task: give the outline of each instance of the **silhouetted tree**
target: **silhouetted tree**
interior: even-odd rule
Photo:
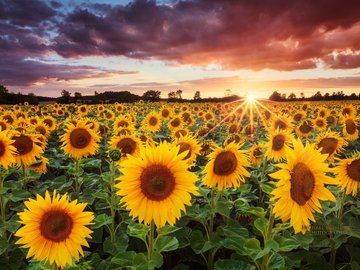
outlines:
[[[294,93],[290,93],[288,97],[288,100],[295,100],[296,98],[296,94]]]
[[[182,99],[182,95],[183,91],[180,89],[179,88],[176,92],[176,95],[178,99]]]
[[[146,100],[156,101],[160,100],[161,92],[162,91],[151,90],[149,90],[145,92],[142,97]]]
[[[176,97],[177,97],[175,92],[173,91],[172,91],[168,93],[168,98],[171,99],[176,99]]]
[[[70,102],[70,98],[71,96],[70,92],[64,89],[61,92],[61,97],[60,101],[63,103],[68,103]]]
[[[282,99],[282,98],[281,94],[276,91],[275,91],[270,95],[269,99],[273,101],[281,101]]]
[[[200,92],[201,91],[196,91],[194,94],[194,100],[200,100],[201,99]]]
[[[302,91],[300,94],[301,99],[305,99],[305,95]]]

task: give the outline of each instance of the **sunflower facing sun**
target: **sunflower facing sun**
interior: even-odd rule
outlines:
[[[91,238],[92,231],[85,226],[91,224],[94,217],[92,212],[83,211],[86,206],[86,203],[77,203],[77,200],[69,202],[66,195],[61,196],[54,190],[52,198],[47,190],[44,198],[38,194],[35,201],[33,198],[25,202],[27,209],[18,214],[20,219],[20,223],[24,225],[14,235],[21,238],[15,243],[20,245],[24,248],[29,248],[27,258],[33,257],[39,261],[47,261],[51,264],[55,263],[57,266],[62,268],[73,265],[73,257],[77,262],[79,259],[79,255],[84,255],[82,246],[89,247],[86,238]]]
[[[325,186],[325,184],[339,184],[336,180],[326,175],[330,170],[326,162],[327,154],[321,154],[320,150],[316,150],[314,144],[307,143],[304,147],[300,139],[293,140],[293,145],[294,149],[288,148],[286,152],[286,156],[287,162],[282,164],[274,165],[282,169],[274,173],[270,174],[271,177],[279,180],[276,184],[276,188],[271,193],[275,202],[273,203],[274,207],[273,211],[276,217],[280,217],[284,222],[290,219],[290,223],[296,233],[301,232],[304,234],[309,228],[310,224],[309,220],[316,222],[313,213],[315,211],[321,213],[321,207],[320,200],[324,201],[328,200],[332,201],[336,201],[334,196]]]
[[[334,168],[334,172],[337,177],[339,178],[340,182],[340,187],[344,190],[346,194],[352,194],[352,196],[356,196],[359,188],[360,186],[360,153],[355,153],[357,154],[354,154],[352,158],[351,158],[340,160],[339,164]]]
[[[65,129],[65,134],[61,136],[61,140],[63,149],[65,153],[76,159],[80,159],[96,153],[99,147],[98,143],[100,140],[100,138],[95,131],[90,128],[90,125],[86,125],[85,121],[79,120],[75,124],[70,122],[67,126],[66,131]]]
[[[185,205],[191,205],[191,194],[199,195],[195,183],[198,179],[196,174],[188,171],[188,165],[183,159],[188,152],[184,152],[178,155],[179,151],[165,141],[158,146],[154,147],[147,145],[141,149],[140,155],[136,157],[129,155],[127,159],[120,163],[120,170],[123,175],[117,179],[121,181],[115,185],[118,189],[117,195],[122,196],[120,203],[125,205],[126,209],[130,211],[130,216],[138,219],[140,223],[150,224],[153,220],[157,227],[162,227],[167,223],[174,225],[177,219],[181,218],[181,211],[186,212]]]
[[[250,176],[249,172],[244,168],[250,166],[246,150],[238,150],[242,146],[233,142],[223,148],[217,147],[214,152],[208,155],[209,161],[206,165],[203,171],[205,175],[203,179],[203,183],[210,188],[217,187],[219,191],[223,190],[225,188],[236,188],[240,186],[240,184],[245,182],[245,178]]]

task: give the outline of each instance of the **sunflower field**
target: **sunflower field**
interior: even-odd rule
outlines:
[[[175,270],[196,269],[236,270],[241,269],[360,269],[360,202],[359,198],[360,172],[360,102],[293,102],[281,103],[251,100],[240,100],[232,103],[148,103],[83,105],[79,104],[55,104],[0,106],[0,269],[13,269],[171,269]]]

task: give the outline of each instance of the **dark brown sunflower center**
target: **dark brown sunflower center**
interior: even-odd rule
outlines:
[[[294,120],[296,121],[300,121],[302,118],[302,114],[300,113],[298,113],[294,115]]]
[[[318,148],[322,148],[321,153],[323,154],[327,154],[332,155],[335,151],[337,147],[338,141],[336,138],[323,138],[318,144]]]
[[[13,117],[12,117],[9,115],[5,115],[3,118],[7,123],[12,124],[14,121]]]
[[[166,117],[165,118],[169,116],[170,113],[169,110],[165,109],[163,109],[161,115],[162,113],[162,117]]]
[[[308,122],[304,122],[299,128],[300,131],[304,134],[306,134],[312,131],[313,128],[312,127]]]
[[[274,151],[278,151],[282,149],[285,143],[285,136],[281,134],[277,134],[279,135],[274,136],[272,142],[272,148]]]
[[[323,127],[324,125],[324,124],[323,120],[317,120],[316,123],[318,127]]]
[[[136,147],[136,143],[133,139],[129,138],[122,138],[117,144],[117,148],[121,150],[123,154],[131,154],[135,151]]]
[[[19,155],[24,155],[32,151],[33,147],[33,142],[31,138],[25,135],[21,135],[13,137],[14,142],[13,144],[17,151]]]
[[[356,124],[355,123],[352,119],[347,119],[345,122],[346,129],[347,133],[351,135],[355,133],[357,128]]]
[[[286,123],[281,120],[277,120],[275,123],[275,129],[279,129],[278,128],[281,130],[287,129],[286,128]]]
[[[158,122],[157,118],[155,117],[150,117],[149,122],[150,125],[152,126],[156,126]]]
[[[144,169],[140,177],[141,187],[142,192],[148,199],[156,201],[161,201],[165,199],[171,195],[175,187],[175,180],[174,176],[170,170],[166,166],[162,165],[153,165]]]
[[[320,111],[320,114],[319,112],[320,117],[324,117],[325,116],[325,112],[324,111]]]
[[[335,118],[333,116],[329,116],[328,118],[327,116],[327,121],[329,124],[333,124],[335,122]]]
[[[43,122],[48,126],[51,128],[53,125],[53,124],[52,120],[48,119],[44,119]]]
[[[227,143],[236,142],[234,143],[239,143],[241,141],[241,137],[239,135],[235,134],[231,136],[227,141]]]
[[[171,125],[174,127],[178,127],[180,124],[180,120],[178,118],[174,119],[172,122],[171,120]]]
[[[180,142],[178,145],[180,146],[178,154],[180,154],[186,151],[188,151],[187,155],[182,159],[185,160],[189,158],[190,158],[191,154],[191,149],[192,151],[190,144],[189,144],[185,142]]]
[[[353,161],[348,165],[346,169],[347,169],[347,173],[350,178],[355,181],[360,182],[360,158]]]
[[[81,107],[80,110],[82,112],[86,112],[86,108],[85,107]]]
[[[174,135],[176,138],[180,138],[180,136],[185,136],[187,133],[187,131],[183,129],[181,129],[177,131],[174,133]]]
[[[0,129],[3,131],[7,129],[7,127],[5,123],[1,122],[0,123]]]
[[[265,119],[268,120],[270,119],[271,115],[272,114],[268,111],[265,111]]]
[[[127,121],[121,120],[120,122],[119,120],[118,127],[128,127],[129,125]]]
[[[5,152],[6,147],[5,149],[5,145],[1,140],[0,143],[0,156],[1,158],[4,154]]]
[[[66,213],[62,211],[49,211],[42,217],[40,225],[40,231],[43,237],[44,237],[48,240],[56,242],[60,242],[66,240],[71,233],[73,226],[73,221],[70,216]]]
[[[291,184],[290,193],[292,199],[297,203],[302,206],[310,199],[314,189],[315,185],[315,178],[308,166],[300,162],[295,165],[292,171],[290,180]]]
[[[257,147],[259,148],[255,148],[253,152],[253,155],[257,158],[261,157],[263,154],[261,150],[261,148]]]
[[[40,126],[39,126],[35,128],[37,132],[38,132],[43,135],[47,134],[46,133],[46,131],[44,127]]]
[[[206,120],[210,120],[212,117],[212,115],[210,114],[206,114],[205,116]]]
[[[33,125],[37,124],[37,120],[36,119],[32,119],[31,118],[30,123]]]
[[[224,151],[226,152],[221,152],[215,159],[213,172],[218,175],[229,175],[233,173],[236,169],[237,165],[238,162],[236,157],[235,154],[229,151]]]
[[[186,112],[182,114],[184,120],[186,121],[188,118],[189,120],[190,114],[187,112]]]
[[[349,108],[344,108],[342,112],[343,115],[347,115],[345,114],[349,115],[351,111],[350,110]]]
[[[84,124],[86,125],[90,125],[89,126],[90,129],[94,129],[95,125],[92,121],[88,121]]]
[[[77,128],[71,132],[70,137],[70,142],[73,147],[77,148],[82,149],[86,147],[90,144],[91,140],[91,135],[86,129],[82,128]]]

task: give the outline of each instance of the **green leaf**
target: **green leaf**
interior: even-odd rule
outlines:
[[[157,234],[158,232],[158,237],[168,235],[173,233],[181,229],[181,228],[174,226],[166,225],[164,226],[159,229],[158,228]]]
[[[94,221],[95,221],[95,224],[93,226],[94,229],[96,229],[108,224],[111,224],[112,222],[112,217],[107,215],[108,214],[99,214],[101,215],[97,215]]]
[[[274,255],[271,260],[269,264],[269,269],[278,269],[284,267],[285,267],[285,260],[281,255],[277,253],[277,254]]]
[[[105,191],[99,191],[97,192],[93,192],[92,195],[93,197],[98,198],[104,200],[110,199],[109,198],[108,192],[107,194]]]
[[[136,254],[136,252],[132,251],[124,251],[126,252],[121,252],[119,253],[111,259],[111,263],[116,265],[120,267],[125,267],[132,266],[133,261]]]
[[[22,201],[27,199],[31,197],[31,195],[28,191],[24,190],[12,190],[12,192],[7,194],[8,199],[14,202]]]
[[[351,263],[351,270],[360,270],[360,266],[358,262],[354,261]]]
[[[82,167],[87,168],[101,168],[102,162],[102,160],[98,159],[93,159],[95,158],[91,159],[87,161],[82,164],[81,163]]]
[[[274,188],[270,185],[262,183],[260,183],[260,187],[263,192],[267,194],[270,194],[273,190]]]
[[[132,222],[128,225],[127,230],[127,232],[130,236],[141,239],[142,241],[146,242],[146,237],[149,230],[149,227],[146,225],[133,222]]]
[[[255,270],[256,268],[256,267],[246,262],[241,261],[232,259],[227,259],[223,260],[220,260],[216,261],[214,268],[216,270],[240,270],[238,269],[247,270]]]
[[[0,237],[0,255],[4,253],[7,249],[9,246],[9,244],[7,240],[2,237]]]
[[[178,248],[179,244],[178,240],[174,237],[168,236],[160,236],[162,237],[158,237],[155,244],[155,250],[160,253],[163,252],[175,250]]]
[[[299,241],[295,240],[297,239],[282,237],[278,237],[276,240],[279,245],[279,251],[286,252],[288,252],[299,247],[300,245]]]
[[[267,233],[268,224],[268,220],[265,218],[258,218],[254,221],[254,225],[260,232],[264,238]]]
[[[246,239],[244,243],[243,249],[247,255],[254,259],[257,257],[261,250],[261,248],[259,240],[255,238],[249,238],[251,239]]]
[[[229,217],[230,214],[233,206],[233,203],[230,201],[218,201],[215,206],[215,212],[221,214],[222,216]]]

